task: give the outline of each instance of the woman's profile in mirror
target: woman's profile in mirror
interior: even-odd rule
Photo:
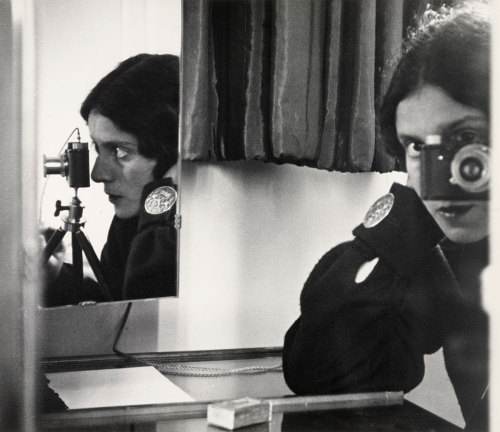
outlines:
[[[44,305],[75,304],[84,301],[107,301],[169,296],[176,295],[177,268],[176,264],[177,238],[175,223],[176,184],[174,179],[178,150],[179,58],[173,55],[138,54],[125,60],[98,82],[83,102],[80,113],[87,123],[96,157],[90,175],[94,182],[103,184],[105,193],[114,207],[114,215],[102,253],[99,269],[93,268],[97,281],[87,277],[80,281],[81,270],[75,268],[80,260],[75,260],[72,264],[48,261],[47,281],[43,297]],[[104,280],[100,280],[99,275],[101,271]]]
[[[42,183],[39,192],[39,224],[44,282],[39,298],[41,307],[49,307],[173,296],[177,295],[178,226],[176,222],[180,189],[178,174],[179,96],[179,70],[181,2],[99,2],[99,15],[95,11],[97,2],[70,0],[63,2],[45,2],[35,5],[37,68],[37,144]]]

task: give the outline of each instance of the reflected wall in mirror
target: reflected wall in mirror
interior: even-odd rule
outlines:
[[[181,0],[85,0],[57,0],[35,3],[35,17],[37,65],[36,83],[37,93],[36,122],[37,126],[40,230],[47,266],[45,287],[40,298],[43,307],[77,304],[83,301],[109,301],[177,295],[177,230],[175,223],[177,194],[179,189],[176,166],[178,143],[178,60],[181,42]],[[105,78],[113,71],[113,79]]]

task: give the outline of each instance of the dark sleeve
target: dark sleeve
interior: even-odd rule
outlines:
[[[82,284],[79,284],[78,280],[73,273],[73,266],[67,263],[63,263],[62,267],[56,278],[50,278],[46,277],[41,302],[43,307],[51,307],[67,305],[75,305],[81,302],[88,301],[95,301],[97,302],[104,301],[104,297],[97,282],[88,277],[84,277]]]
[[[139,214],[138,231],[132,240],[126,266],[124,280],[124,291],[126,299],[148,298],[167,296],[175,296],[177,287],[177,231],[175,227],[175,203],[168,211],[158,214],[150,214],[145,210],[144,203],[150,192],[161,186],[173,187],[171,179],[161,179],[145,186],[143,193],[141,208]]]
[[[361,232],[367,228],[359,227],[355,230],[356,237],[353,241],[336,246],[320,260],[305,283],[300,299],[301,315],[286,333],[284,342],[283,363],[285,379],[289,387],[297,394],[311,394],[371,391],[410,390],[421,381],[424,371],[423,354],[430,350],[427,341],[435,310],[431,290],[420,292],[415,284],[410,284],[414,270],[422,263],[432,259],[432,252],[441,237],[440,231],[433,226],[412,221],[421,216],[428,221],[425,208],[415,200],[415,194],[398,191],[390,216],[367,233]],[[379,257],[377,265],[367,278],[359,283],[354,282],[361,264]],[[401,235],[395,224],[413,231],[410,239],[413,244],[400,245]],[[393,247],[396,253],[386,252]],[[405,215],[411,210],[411,218]],[[428,324],[422,325],[421,320]]]

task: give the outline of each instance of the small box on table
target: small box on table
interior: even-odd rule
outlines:
[[[267,401],[249,398],[244,398],[211,404],[207,407],[207,422],[212,425],[231,430],[250,425],[266,422],[271,420],[272,414],[271,404]]]

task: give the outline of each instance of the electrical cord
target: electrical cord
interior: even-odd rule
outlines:
[[[190,366],[175,364],[167,364],[163,362],[156,362],[145,360],[133,354],[123,352],[117,348],[117,346],[122,334],[130,312],[132,302],[129,302],[122,320],[116,337],[113,346],[113,351],[120,356],[139,363],[155,367],[161,372],[167,375],[197,377],[219,377],[237,375],[254,375],[272,372],[282,372],[282,364],[265,367],[263,366],[254,366],[238,368],[214,368],[194,366]]]

